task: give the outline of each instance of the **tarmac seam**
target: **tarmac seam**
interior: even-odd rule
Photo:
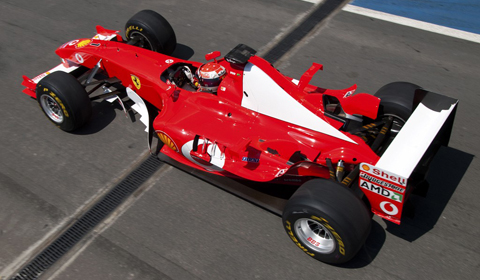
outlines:
[[[164,163],[157,172],[147,181],[133,193],[109,215],[88,234],[73,248],[61,260],[51,267],[53,272],[46,272],[44,276],[48,279],[55,279],[73,263],[96,239],[99,236],[108,229],[127,211],[147,192],[152,188],[159,179],[173,167]]]
[[[143,190],[142,186],[164,165],[156,156],[145,157],[145,152],[140,158],[140,164],[137,162],[131,166],[130,171],[127,176],[121,178],[119,183],[105,193],[97,196],[88,207],[83,207],[78,216],[66,223],[68,226],[64,227],[54,236],[47,238],[45,242],[36,248],[36,252],[35,256],[24,262],[20,269],[10,277],[15,280],[32,279],[36,279],[40,276],[71,250],[88,235],[97,228],[98,225],[104,223],[111,215],[117,211],[117,208],[127,201],[131,195],[139,190]]]
[[[47,247],[77,220],[113,188],[124,178],[128,175],[130,171],[138,166],[147,155],[148,151],[140,155],[137,159],[133,160],[131,165],[120,172],[119,176],[115,179],[114,179],[104,187],[100,189],[89,199],[84,203],[72,214],[67,216],[57,225],[44,235],[38,241],[31,245],[25,250],[14,260],[3,269],[0,273],[1,277],[0,280],[9,279],[24,266]]]
[[[283,32],[276,36],[277,37],[265,46],[259,56],[263,56],[268,61],[277,66],[287,60],[316,33],[325,23],[330,18],[350,1],[346,0],[326,0],[321,1],[314,5],[311,10],[302,16]],[[46,271],[52,266],[61,258],[63,263],[60,269],[51,276],[55,277],[77,258],[99,234],[105,230],[142,195],[135,195],[133,199],[130,193],[112,212],[108,214],[99,222],[91,228],[70,248],[63,254],[71,256],[68,258],[62,254],[58,259],[42,271]],[[19,272],[23,270],[56,241],[67,231],[72,228],[81,217],[93,208],[91,204],[87,207],[84,207],[76,217],[65,223],[68,226],[58,226],[57,228],[63,228],[58,233],[43,239],[40,245],[36,246],[36,256],[24,262],[18,267],[23,267]],[[99,201],[105,198],[104,192],[93,199],[94,203]],[[13,274],[12,279],[35,279],[37,278],[20,278],[18,272]],[[153,184],[146,188],[141,187],[136,191],[144,192],[151,188]],[[117,185],[109,190],[107,195],[117,186]],[[131,171],[134,167],[128,169]],[[39,276],[45,272],[41,272]]]
[[[317,3],[302,17],[291,25],[288,29],[281,33],[258,54],[271,63],[277,67],[287,60],[312,38],[325,23],[345,6],[351,0],[325,0]]]

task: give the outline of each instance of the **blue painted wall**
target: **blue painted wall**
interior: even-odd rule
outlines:
[[[474,33],[480,34],[480,0],[354,0],[350,4],[357,6],[418,20],[457,29]]]

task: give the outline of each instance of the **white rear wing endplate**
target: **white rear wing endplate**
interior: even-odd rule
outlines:
[[[432,144],[435,138],[439,136],[439,133],[446,134],[441,137],[446,138],[446,143],[441,144],[448,144],[456,108],[458,100],[438,94],[424,91],[424,96],[406,123],[375,165],[380,168],[394,173],[406,178],[410,178],[411,174],[420,162],[427,150]]]

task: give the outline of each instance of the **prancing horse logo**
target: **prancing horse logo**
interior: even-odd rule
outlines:
[[[141,84],[140,79],[136,76],[132,74],[131,77],[133,83],[138,90],[141,88]]]

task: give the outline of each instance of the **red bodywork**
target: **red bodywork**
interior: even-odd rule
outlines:
[[[91,39],[77,39],[61,46],[55,51],[63,60],[62,72],[82,65],[90,69],[97,65],[110,77],[117,77],[125,88],[155,107],[158,114],[153,121],[153,128],[164,145],[161,152],[183,164],[218,175],[263,182],[273,181],[282,183],[297,184],[313,177],[330,178],[331,173],[327,165],[330,160],[334,171],[341,159],[346,173],[352,171],[360,162],[375,166],[379,157],[363,139],[342,130],[345,123],[332,112],[328,114],[326,100],[336,100],[344,116],[363,116],[376,119],[380,100],[372,95],[360,93],[353,95],[356,86],[341,90],[324,89],[309,84],[312,76],[323,67],[315,62],[298,81],[284,75],[259,56],[251,56],[247,64],[230,63],[223,58],[217,60],[226,70],[227,74],[221,83],[216,94],[177,87],[168,80],[166,73],[178,65],[186,65],[194,71],[203,64],[179,59],[126,44],[116,32],[97,27],[98,35]],[[46,72],[33,79],[24,78],[25,93],[35,98],[35,87],[42,77],[50,73]],[[363,190],[375,211],[384,198],[372,192]],[[278,102],[289,99],[288,108],[280,110]],[[387,219],[399,223],[400,213],[395,217],[384,215]],[[216,59],[219,53],[215,52],[207,55],[207,59]],[[274,85],[272,91],[261,87],[267,84]],[[261,79],[252,78],[253,73],[260,73]],[[257,97],[264,101],[252,104]],[[303,125],[303,116],[310,120]],[[107,41],[99,35],[110,37]],[[322,129],[317,129],[317,123],[321,124]],[[252,97],[252,90],[258,96]]]
[[[217,61],[227,69],[227,75],[220,85],[217,94],[187,90],[175,87],[167,81],[162,81],[161,76],[171,66],[182,62],[197,68],[203,63],[187,61],[146,50],[120,42],[82,39],[76,44],[65,44],[55,51],[62,58],[91,68],[101,59],[101,67],[111,77],[116,77],[121,80],[124,86],[133,90],[142,98],[157,108],[159,112],[153,123],[153,127],[167,145],[163,147],[162,152],[180,162],[199,169],[226,176],[235,175],[249,180],[260,181],[270,181],[285,174],[308,176],[329,177],[325,158],[330,158],[334,166],[339,160],[343,160],[348,170],[362,161],[374,165],[379,158],[361,138],[342,132],[357,143],[352,143],[244,108],[240,105],[244,96],[243,82],[243,66],[232,64],[223,59]],[[345,100],[344,109],[376,117],[379,100],[371,95],[344,97],[352,89],[340,90],[332,90],[324,89],[307,84],[313,74],[310,68],[302,78],[298,86],[260,57],[254,56],[248,61],[260,68],[297,101],[320,118],[338,130],[344,123],[324,115],[323,95],[327,94],[336,97],[341,101]],[[199,147],[195,155],[185,145],[193,140],[199,134]],[[293,163],[289,160],[295,152],[300,152],[306,159]],[[210,162],[200,159],[202,155],[209,154]],[[356,99],[354,103],[346,102],[350,99]],[[77,46],[83,42],[86,46]],[[362,102],[361,97],[369,102]],[[218,159],[212,162],[211,157]]]

